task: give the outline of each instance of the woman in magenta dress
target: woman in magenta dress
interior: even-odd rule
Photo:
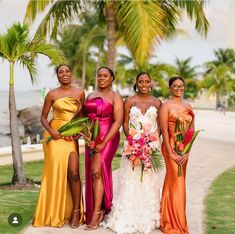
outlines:
[[[85,112],[88,117],[94,120],[98,118],[100,130],[100,135],[103,141],[95,147],[95,154],[91,159],[89,148],[86,147],[85,171],[86,185],[85,183],[86,221],[87,223],[86,230],[92,230],[97,228],[105,213],[107,214],[111,209],[113,196],[112,179],[112,160],[115,154],[119,144],[119,129],[123,120],[123,101],[119,94],[113,91],[111,87],[114,77],[113,71],[107,67],[100,67],[97,72],[97,80],[98,90],[89,95],[85,104]]]

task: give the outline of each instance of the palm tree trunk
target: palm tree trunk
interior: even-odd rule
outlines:
[[[84,90],[85,84],[86,70],[86,54],[84,51],[83,55],[82,68],[82,87]]]
[[[12,183],[14,184],[18,183],[19,184],[23,184],[26,182],[26,178],[24,172],[21,147],[20,140],[20,138],[18,122],[17,115],[15,98],[14,87],[14,63],[10,61],[10,74],[9,95],[9,106],[10,122],[11,142],[12,149],[13,167],[14,173],[12,179]]]
[[[102,46],[98,48],[98,57],[96,65],[96,71],[100,68],[101,64],[101,60],[103,52]],[[97,90],[97,81],[95,78],[95,90]]]
[[[114,6],[114,2],[113,0],[109,0],[106,7],[106,11],[107,29],[108,47],[108,65],[114,72],[115,68],[115,64],[116,50],[116,42],[115,19]]]
[[[220,93],[218,92],[216,92],[216,107],[217,107],[221,104],[220,101]]]

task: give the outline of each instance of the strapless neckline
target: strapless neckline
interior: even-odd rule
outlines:
[[[95,99],[100,99],[108,103],[112,106],[113,106],[113,104],[105,98],[98,96],[97,97],[93,97],[86,100],[88,101],[86,102],[91,101]]]
[[[75,98],[71,96],[64,96],[66,97],[61,97],[57,99],[53,102],[53,104],[58,101],[62,99],[70,98],[78,102],[81,102]]]
[[[148,107],[146,111],[144,112],[146,113],[142,113],[141,109],[136,106],[132,106],[130,110],[131,111],[133,109],[137,109],[135,110],[139,111],[139,113],[143,116],[145,116],[151,109],[155,109],[157,112],[157,108],[154,106],[152,106]]]

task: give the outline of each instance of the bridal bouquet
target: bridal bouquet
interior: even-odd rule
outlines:
[[[177,154],[181,156],[182,156],[190,151],[194,141],[198,134],[201,130],[194,131],[194,128],[191,127],[191,122],[190,124],[182,123],[179,120],[179,116],[176,121],[174,136],[175,138],[174,149]],[[182,165],[178,165],[178,176],[182,176]]]
[[[126,158],[130,160],[132,164],[132,166],[133,170],[136,166],[141,165],[141,183],[143,179],[143,174],[149,170],[153,170],[156,171],[161,168],[162,168],[163,164],[162,156],[161,156],[159,148],[160,148],[160,142],[159,138],[158,133],[157,131],[153,132],[151,132],[140,123],[141,128],[138,131],[133,124],[130,125],[129,134],[126,138],[126,141],[125,141],[123,154]]]

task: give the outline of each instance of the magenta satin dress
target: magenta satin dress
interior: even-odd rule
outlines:
[[[120,137],[119,130],[118,133],[110,140],[106,144],[104,148],[100,153],[101,167],[102,177],[104,188],[104,196],[101,209],[105,210],[106,215],[111,209],[113,196],[112,177],[112,160],[115,155],[117,149],[119,144]],[[100,97],[96,97],[87,100],[85,104],[85,111],[87,116],[91,119],[98,119],[99,123],[100,131],[101,136],[104,138],[108,132],[114,120],[113,117],[113,105],[106,100]],[[88,225],[92,217],[94,206],[93,188],[92,181],[91,161],[89,149],[86,146],[85,153],[85,193],[86,215],[86,221]]]

